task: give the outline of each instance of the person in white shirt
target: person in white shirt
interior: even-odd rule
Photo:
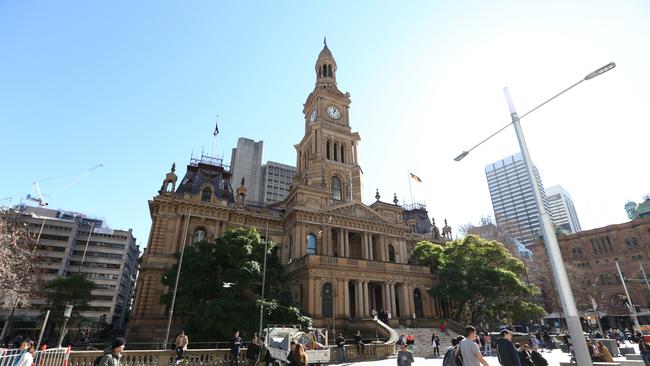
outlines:
[[[34,362],[35,348],[34,344],[25,342],[23,343],[27,343],[26,351],[22,353],[20,357],[16,366],[32,366]],[[22,344],[21,347],[22,349]]]

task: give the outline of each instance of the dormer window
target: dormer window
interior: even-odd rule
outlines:
[[[201,199],[202,202],[209,202],[211,201],[212,191],[208,188],[206,186],[206,188],[202,190]]]

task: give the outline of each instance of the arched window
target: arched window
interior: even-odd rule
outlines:
[[[330,141],[327,141],[326,144],[326,157],[329,161],[330,157]]]
[[[194,231],[192,238],[192,243],[200,242],[203,241],[207,240],[207,234],[205,230],[203,229],[198,229]]]
[[[393,246],[394,245],[390,245],[389,244],[388,249],[389,262],[393,262],[393,264],[396,260],[395,254],[395,250]]]
[[[308,234],[307,237],[307,254],[316,254],[317,246],[317,239],[315,235],[313,234]]]
[[[201,197],[201,201],[206,202],[210,202],[212,193],[211,189],[206,187],[207,188],[203,189]]]
[[[337,176],[333,176],[331,179],[331,195],[332,199],[340,201],[342,200],[342,189],[341,180]]]
[[[330,65],[328,65],[328,75],[329,77],[333,77],[332,66]]]
[[[414,304],[415,310],[415,314],[417,318],[422,318],[424,317],[423,312],[423,304],[420,290],[416,288],[413,293]]]
[[[333,300],[332,285],[329,283],[325,283],[322,288],[322,293],[321,297],[322,299],[322,317],[332,317],[333,313]]]
[[[344,145],[341,145],[340,148],[340,159],[341,157],[340,161],[343,163],[345,163],[344,156]]]

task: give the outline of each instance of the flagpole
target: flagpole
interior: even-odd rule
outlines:
[[[411,172],[409,171],[407,171],[407,175],[409,184],[409,188],[410,194],[411,204],[413,204],[414,203],[412,191],[411,180]]]
[[[213,138],[211,152],[211,157],[215,157],[214,154],[214,150],[217,137],[218,133],[219,133],[218,126],[218,121],[219,116],[217,115],[216,119],[218,120],[215,122],[215,130],[213,134]]]

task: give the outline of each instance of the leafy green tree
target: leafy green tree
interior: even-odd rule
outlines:
[[[92,298],[91,292],[96,288],[95,283],[78,274],[67,277],[60,277],[46,283],[43,288],[46,295],[46,300],[47,306],[43,309],[43,313],[50,309],[50,324],[55,324],[58,328],[63,322],[63,317],[66,305],[73,305],[73,309],[71,317],[71,321],[79,320],[82,318],[80,313],[89,309],[89,302]]]
[[[473,323],[505,318],[516,319],[529,319],[533,316],[545,314],[545,310],[530,300],[540,292],[536,286],[527,285],[522,279],[525,269],[521,261],[510,254],[503,244],[496,241],[489,241],[473,235],[469,235],[464,238],[446,243],[442,245],[424,241],[417,243],[411,258],[418,263],[429,265],[433,274],[437,276],[437,284],[429,290],[430,295],[450,299],[453,310],[451,316],[455,320]]]
[[[186,247],[179,282],[174,313],[183,320],[185,330],[196,340],[207,341],[228,338],[233,330],[239,330],[249,335],[259,330],[259,317],[265,245],[267,252],[267,262],[264,307],[264,324],[296,324],[311,325],[311,319],[303,315],[300,309],[293,306],[289,290],[282,286],[284,276],[283,267],[278,256],[270,255],[276,243],[271,242],[265,243],[254,228],[237,228],[228,230],[214,243],[198,242]],[[176,264],[162,276],[162,283],[173,289],[178,268]],[[171,291],[161,297],[161,303],[169,305],[172,299]]]

